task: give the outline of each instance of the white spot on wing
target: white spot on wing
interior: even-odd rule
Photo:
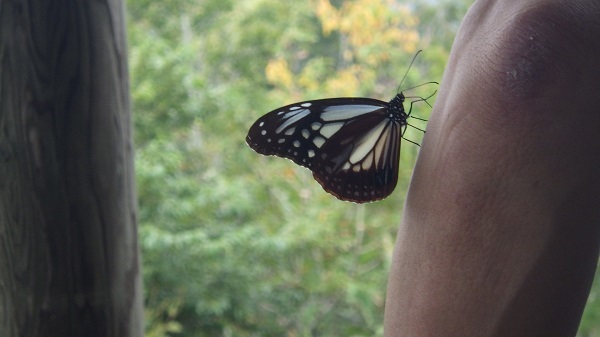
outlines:
[[[330,106],[324,109],[324,111],[321,115],[321,118],[326,121],[341,120],[354,118],[361,115],[383,108],[383,106],[367,105],[357,105],[349,104],[347,105],[340,105]]]
[[[400,140],[398,136],[398,129],[392,126],[391,131],[384,132],[375,149],[375,166],[379,168],[381,163],[381,167],[385,166],[390,159],[388,157],[391,151],[396,151],[400,145]],[[394,165],[394,163],[391,164]]]
[[[329,138],[334,134],[341,129],[341,127],[346,123],[341,122],[337,122],[337,123],[326,124],[321,128],[320,132],[324,137]]]
[[[261,135],[264,135],[262,136],[266,135],[267,131],[266,133],[266,130],[262,130],[261,133]]]
[[[385,129],[388,122],[387,121],[383,121],[363,137],[358,145],[352,152],[350,156],[349,161],[354,164],[361,160],[371,152],[377,141],[380,137],[382,133]],[[387,130],[389,131],[389,127]]]
[[[303,110],[298,110],[294,111],[286,112],[284,116],[282,117],[285,119],[291,118],[307,110],[305,109],[301,109]]]
[[[374,150],[375,154],[375,162],[376,168],[379,168],[379,164],[381,161],[381,157],[384,156],[383,160],[386,160],[386,154],[388,147],[389,146],[386,146],[388,142],[389,133],[385,133],[377,143],[377,144]]]
[[[318,122],[315,122],[311,124],[311,128],[314,130],[317,130],[321,128],[322,124]]]
[[[300,142],[296,140],[293,142],[294,147],[295,146],[296,147],[300,147]]]
[[[377,165],[381,164],[381,167],[390,166],[397,164],[389,162],[394,157],[394,153],[399,150],[400,143],[398,131],[398,128],[393,127],[389,129],[390,131],[384,133],[379,141],[383,144],[381,153],[375,155],[382,156],[381,161],[379,161],[375,164]]]
[[[363,161],[361,165],[362,169],[367,170],[371,167],[373,163],[373,159],[374,155],[372,151]]]
[[[304,103],[300,105],[303,107],[306,107],[307,108],[311,106],[313,104],[306,102],[308,103]]]
[[[262,127],[264,124],[264,122],[260,122],[259,125],[259,127]]]
[[[313,143],[319,148],[321,148],[321,146],[325,143],[325,139],[321,137],[316,137],[313,139]]]
[[[308,150],[308,156],[311,158],[315,156],[315,154],[314,150]]]
[[[310,135],[310,132],[308,130],[304,129],[301,132],[302,136],[306,139],[308,139]]]
[[[294,123],[308,115],[310,111],[306,109],[301,109],[303,110],[297,110],[299,111],[293,113],[292,116],[284,116],[284,118],[289,118],[281,125],[276,129],[276,133],[280,133],[284,130],[289,126]]]
[[[286,130],[284,134],[289,136],[293,134],[295,130],[295,127],[293,127],[291,128],[287,130]]]

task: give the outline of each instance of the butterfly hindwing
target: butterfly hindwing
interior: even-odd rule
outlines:
[[[402,129],[406,124],[406,114],[402,105],[404,97],[400,92],[390,103],[368,98],[336,98],[302,102],[285,106],[270,112],[257,120],[251,127],[247,137],[247,142],[256,152],[266,155],[274,155],[290,159],[296,163],[311,170],[315,178],[326,191],[343,200],[361,203],[382,199],[389,195],[395,187],[398,176],[398,164]]]
[[[400,149],[401,125],[379,115],[386,110],[381,110],[358,118],[344,127],[325,144],[321,150],[321,160],[315,161],[312,169],[314,178],[321,184],[323,188],[340,199],[362,203],[363,202],[379,200],[388,196],[395,188],[398,178],[398,168]]]

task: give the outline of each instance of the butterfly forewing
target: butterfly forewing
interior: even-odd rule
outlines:
[[[335,98],[310,101],[293,104],[271,111],[257,120],[251,127],[246,140],[249,146],[259,153],[265,155],[274,155],[288,158],[300,165],[311,168],[313,159],[327,140],[347,123],[352,121],[357,117],[384,107],[387,103],[379,100],[362,98]]]
[[[246,140],[249,145],[260,154],[285,157],[312,170],[315,178],[325,190],[341,199],[360,203],[383,199],[393,191],[397,182],[398,174],[398,164],[402,129],[406,124],[406,114],[402,105],[404,97],[400,92],[389,104],[379,100],[364,98],[336,98],[302,102],[286,106],[275,110],[258,119],[251,127]]]

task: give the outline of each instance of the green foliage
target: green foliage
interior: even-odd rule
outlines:
[[[577,337],[600,337],[600,269],[597,268],[594,281],[586,306],[580,325]]]
[[[140,241],[143,252],[147,336],[381,336],[386,283],[393,244],[407,187],[418,148],[403,141],[399,184],[394,194],[384,201],[364,206],[341,202],[324,192],[307,171],[284,160],[256,155],[244,142],[248,127],[261,115],[281,105],[300,100],[344,95],[377,97],[386,101],[395,95],[400,80],[417,49],[426,49],[409,73],[402,88],[441,79],[452,38],[469,1],[457,5],[456,1],[425,2],[416,6],[387,0],[328,1],[324,0],[289,2],[274,0],[229,1],[225,0],[166,0],[162,1],[128,0],[129,33],[140,223]],[[414,114],[426,118],[430,108],[417,103]],[[413,94],[427,95],[437,88],[424,86]],[[589,337],[598,325],[583,323]],[[410,132],[408,138],[418,141],[421,133]],[[590,320],[599,315],[586,312]]]

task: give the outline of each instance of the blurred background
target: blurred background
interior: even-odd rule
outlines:
[[[399,83],[417,49],[423,49],[401,87],[406,88],[429,81],[440,81],[455,33],[472,0],[306,0],[292,1],[269,0],[127,0],[131,88],[134,114],[140,234],[144,276],[147,337],[180,336],[382,336],[386,283],[394,242],[418,147],[403,140],[398,188],[387,200],[362,206],[340,201],[323,191],[308,171],[287,160],[255,154],[245,143],[246,131],[258,117],[280,106],[304,100],[343,96],[363,96],[389,101],[397,92]],[[600,336],[600,288],[595,283],[577,336]],[[427,119],[431,109],[424,104],[416,104],[412,114]],[[415,95],[427,96],[438,87],[428,85]],[[420,143],[423,134],[412,131],[406,137]]]

